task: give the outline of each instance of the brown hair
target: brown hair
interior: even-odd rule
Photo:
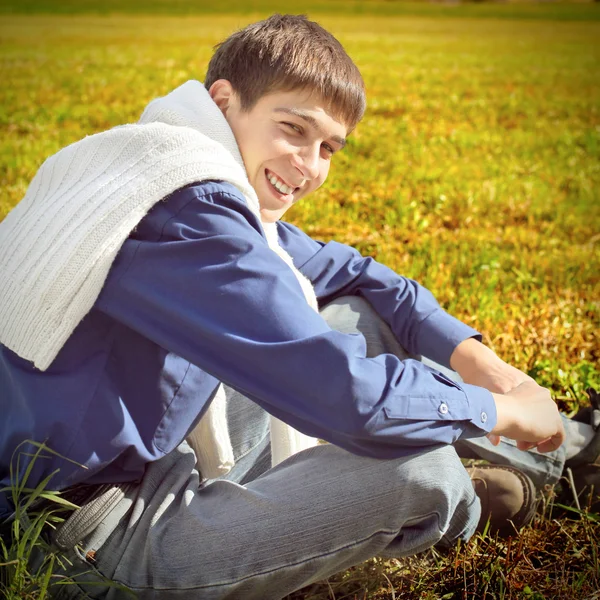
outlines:
[[[243,109],[250,110],[260,98],[269,93],[302,89],[313,91],[328,104],[329,108],[351,131],[362,118],[366,103],[364,83],[359,71],[336,38],[319,25],[303,16],[275,14],[265,20],[252,24],[233,34],[216,46],[216,50],[209,64],[205,82],[207,90],[218,79],[227,79],[238,95]]]

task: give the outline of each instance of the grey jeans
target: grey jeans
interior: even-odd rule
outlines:
[[[275,599],[374,556],[401,557],[416,554],[434,545],[451,545],[472,536],[480,515],[480,504],[458,455],[481,456],[495,462],[519,465],[540,484],[553,483],[560,475],[564,459],[559,452],[548,455],[521,452],[506,442],[495,448],[484,439],[451,446],[436,446],[413,456],[392,460],[379,460],[355,456],[333,445],[321,445],[293,456],[274,468],[270,468],[268,418],[264,410],[232,390],[228,390],[228,422],[237,465],[226,477],[201,483],[193,452],[185,442],[164,458],[149,465],[143,480],[69,556],[73,564],[68,571],[80,584],[60,587],[59,599],[77,597],[84,591],[92,598],[128,598],[119,587],[98,585],[103,576],[130,588],[139,599]],[[407,357],[387,326],[361,298],[344,298],[325,307],[322,314],[333,329],[365,335],[370,356],[388,352]]]

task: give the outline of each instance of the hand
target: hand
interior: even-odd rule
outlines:
[[[494,444],[500,439],[494,436],[504,436],[517,441],[517,447],[523,451],[535,447],[541,452],[549,452],[557,449],[565,441],[565,433],[562,421],[556,404],[552,399],[548,390],[539,386],[532,379],[522,383],[512,390],[505,394],[493,394],[497,410],[497,423],[491,433],[490,438]]]

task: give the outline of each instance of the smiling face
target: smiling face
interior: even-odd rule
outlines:
[[[262,221],[275,223],[296,202],[316,190],[326,180],[332,156],[344,147],[347,127],[332,115],[324,102],[305,91],[276,92],[265,95],[248,111],[242,109],[237,96],[228,80],[218,80],[213,83],[208,92],[222,111],[234,134],[243,159],[249,181],[256,192],[260,203]]]

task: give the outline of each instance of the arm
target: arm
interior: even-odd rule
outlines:
[[[271,413],[311,436],[321,437],[354,452],[384,458],[398,457],[438,443],[452,443],[461,437],[485,436],[496,423],[495,408],[491,393],[474,386],[456,384],[416,361],[400,361],[390,354],[366,359],[364,340],[359,336],[345,335],[330,329],[322,318],[308,306],[292,270],[268,248],[259,223],[230,185],[230,192],[204,192],[206,185],[184,189],[156,207],[155,214],[169,210],[168,217],[150,227],[152,216],[142,222],[115,262],[96,307],[163,347],[179,355],[257,402]]]
[[[402,347],[411,355],[423,355],[449,367],[451,354],[460,343],[467,339],[481,336],[477,331],[459,321],[444,311],[429,291],[413,280],[403,277],[371,258],[361,256],[359,252],[349,246],[335,242],[324,244],[313,240],[297,228],[287,223],[281,223],[278,228],[282,244],[294,259],[294,263],[312,282],[320,302],[324,304],[344,295],[359,295],[365,298],[388,324]]]
[[[450,365],[461,377],[465,382],[483,387],[492,392],[501,394],[506,393],[527,381],[533,381],[531,377],[500,359],[491,349],[474,339],[467,339],[457,346],[451,356]]]
[[[279,223],[280,238],[286,249],[294,258],[296,265],[313,281],[318,297],[326,303],[339,295],[358,294],[364,296],[391,327],[402,346],[413,354],[423,354],[457,371],[466,383],[484,388],[492,392],[498,413],[498,421],[490,438],[493,443],[499,443],[499,436],[504,435],[520,441],[518,446],[524,449],[536,446],[542,451],[556,449],[564,439],[564,430],[555,404],[547,391],[536,385],[530,377],[501,360],[494,352],[478,341],[481,337],[475,330],[461,323],[443,311],[429,292],[410,279],[403,278],[372,259],[362,257],[353,249],[336,243],[324,244],[313,240],[297,228],[285,223]],[[539,437],[547,432],[547,438]]]

